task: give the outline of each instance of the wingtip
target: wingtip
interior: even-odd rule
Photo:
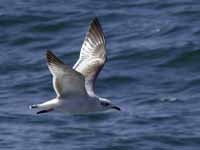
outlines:
[[[53,60],[57,58],[51,50],[46,50],[46,58],[48,63],[52,62]]]
[[[98,21],[99,23],[99,20],[97,16],[94,16],[92,20],[92,22]]]
[[[90,24],[88,34],[92,32],[92,34],[95,34],[94,37],[95,35],[99,37],[97,39],[101,40],[101,42],[105,43],[105,38],[103,30],[99,20],[97,16],[95,16],[92,20]]]
[[[92,27],[93,25],[97,26],[101,28],[101,25],[97,16],[95,16],[92,20],[90,24]]]
[[[54,53],[50,50],[48,48],[46,51],[46,56],[51,55]]]
[[[52,53],[50,50],[46,50],[46,59],[48,63],[51,61]]]
[[[52,51],[48,50],[46,52],[46,57],[47,63],[48,65],[55,64],[60,65],[64,65],[64,62],[59,59]]]

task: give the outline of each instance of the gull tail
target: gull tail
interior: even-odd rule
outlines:
[[[54,110],[53,108],[48,108],[50,109],[45,109],[37,112],[37,114],[45,113],[50,112]],[[41,108],[40,105],[41,104],[32,104],[34,105],[30,105],[29,108],[30,109]]]
[[[34,104],[29,106],[29,109],[39,109],[39,112],[38,110],[37,114],[50,112],[54,110],[54,109],[58,104],[58,99],[54,99],[40,104]]]
[[[34,105],[30,105],[29,108],[30,109],[32,109],[39,108],[38,104],[32,104]]]

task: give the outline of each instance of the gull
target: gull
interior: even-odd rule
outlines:
[[[30,106],[30,109],[39,109],[37,114],[50,112],[56,110],[63,112],[72,113],[83,113],[98,112],[105,111],[111,109],[115,109],[120,111],[120,108],[115,105],[109,100],[105,98],[99,97],[95,92],[95,82],[97,78],[107,59],[106,54],[106,46],[104,34],[101,26],[96,16],[92,21],[83,43],[80,51],[80,55],[78,60],[72,68],[71,68],[65,64],[48,49],[46,53],[47,64],[50,71],[53,77],[53,86],[57,96],[53,99],[39,104],[34,104]]]

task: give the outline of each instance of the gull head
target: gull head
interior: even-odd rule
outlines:
[[[110,100],[103,98],[99,98],[100,109],[101,108],[103,110],[115,109],[116,110],[121,111],[121,109],[117,106],[113,104],[112,103]]]

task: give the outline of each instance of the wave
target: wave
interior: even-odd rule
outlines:
[[[191,68],[189,67],[194,68],[195,66],[195,68],[200,66],[199,60],[200,58],[200,50],[194,50],[190,51],[186,51],[176,55],[176,56],[170,59],[166,62],[160,65],[160,67],[165,67],[174,68],[178,67]]]

